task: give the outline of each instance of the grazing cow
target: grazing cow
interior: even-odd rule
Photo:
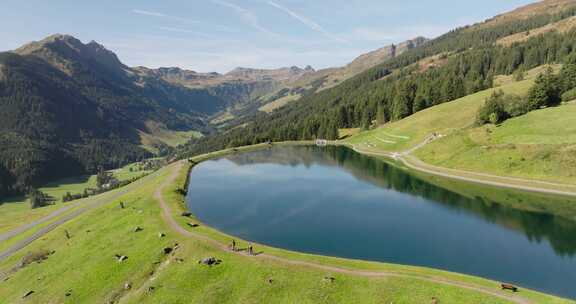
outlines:
[[[503,290],[510,290],[514,292],[518,292],[518,288],[516,286],[509,284],[503,284],[505,283],[501,284],[502,291]]]

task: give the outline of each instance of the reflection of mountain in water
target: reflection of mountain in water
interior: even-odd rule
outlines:
[[[548,240],[558,255],[576,255],[576,222],[568,219],[558,213],[554,214],[543,212],[545,204],[555,204],[557,200],[565,203],[565,199],[534,194],[506,190],[506,199],[496,199],[486,193],[504,190],[474,185],[474,192],[465,195],[437,186],[432,183],[408,173],[404,170],[377,159],[359,154],[350,149],[342,147],[281,147],[249,153],[238,154],[226,157],[231,161],[239,165],[246,165],[262,163],[270,163],[293,166],[304,165],[308,167],[316,164],[341,167],[360,180],[365,181],[386,189],[390,189],[424,198],[431,202],[456,210],[470,213],[492,223],[522,232],[532,241],[538,242]],[[520,204],[525,208],[516,208]],[[511,197],[515,198],[511,204]],[[524,209],[542,211],[529,211]]]

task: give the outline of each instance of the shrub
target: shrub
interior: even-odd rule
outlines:
[[[569,90],[563,94],[562,94],[561,98],[563,102],[566,102],[576,100],[576,88],[572,88],[574,89]]]
[[[507,95],[503,98],[505,99],[504,108],[509,117],[515,117],[523,115],[529,112],[529,106],[526,100],[518,96],[514,95]]]
[[[480,124],[492,123],[495,124],[499,123],[507,119],[507,114],[504,108],[504,100],[505,96],[502,91],[496,91],[488,98],[483,106],[479,110],[477,118],[477,122]]]
[[[29,194],[29,201],[32,209],[40,208],[46,206],[50,204],[50,200],[48,196],[44,193],[36,189],[32,189]]]

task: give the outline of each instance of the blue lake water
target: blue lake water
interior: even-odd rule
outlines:
[[[266,150],[237,154],[201,163],[192,170],[187,200],[190,209],[203,222],[233,236],[281,248],[310,253],[350,258],[430,267],[474,275],[510,283],[570,298],[576,298],[576,221],[562,214],[531,211],[552,204],[576,204],[565,199],[446,181],[424,176],[417,176],[377,159],[362,155],[343,147],[276,147]],[[510,206],[523,206],[519,210]]]

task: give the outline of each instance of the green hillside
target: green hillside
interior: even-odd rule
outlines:
[[[528,79],[523,81],[508,84],[494,89],[490,89],[483,91],[443,104],[424,110],[399,121],[393,122],[376,129],[363,132],[348,139],[344,142],[355,145],[368,150],[396,152],[401,152],[417,145],[424,141],[429,136],[435,132],[446,135],[473,125],[479,108],[483,105],[486,99],[496,90],[501,90],[507,93],[520,94],[526,94],[528,90],[533,84],[533,79]]]
[[[576,104],[569,103],[561,106],[534,111],[523,116],[511,119],[498,126],[490,125],[458,131],[451,135],[427,145],[414,153],[417,157],[428,163],[444,167],[508,176],[551,181],[570,184],[576,184]]]
[[[30,186],[38,186],[48,181],[71,176],[93,173],[101,166],[110,169],[153,156],[140,145],[156,148],[189,140],[190,130],[209,131],[206,120],[209,115],[223,109],[222,101],[205,90],[187,88],[172,84],[150,75],[142,75],[121,63],[115,54],[94,42],[85,44],[71,36],[53,35],[41,41],[28,44],[12,52],[0,52],[0,144],[3,148],[0,152],[0,197],[10,194],[26,192]],[[159,126],[164,131],[158,135]]]

